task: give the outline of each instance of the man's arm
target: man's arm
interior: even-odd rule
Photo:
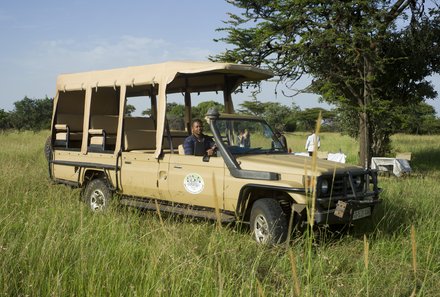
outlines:
[[[190,136],[186,138],[183,145],[184,149],[185,156],[186,155],[194,155],[194,141],[192,137]]]
[[[212,137],[206,136],[205,137],[205,147],[207,155],[211,156],[214,155],[215,150],[216,146],[214,141]]]

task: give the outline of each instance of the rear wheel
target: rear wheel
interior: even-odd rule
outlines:
[[[100,179],[95,179],[89,182],[85,190],[84,196],[84,200],[88,205],[92,211],[96,212],[100,212],[104,211],[108,207],[112,197],[112,192],[109,188],[105,179],[99,178]]]
[[[52,153],[51,136],[48,136],[45,143],[44,149],[44,153],[47,161],[49,161],[50,158]]]
[[[271,245],[284,242],[286,240],[288,231],[288,224],[286,216],[277,200],[264,198],[256,201],[253,205],[251,212],[250,222],[251,228],[254,238],[258,243]]]

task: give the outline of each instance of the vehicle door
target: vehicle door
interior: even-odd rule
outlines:
[[[128,195],[153,198],[160,198],[159,188],[158,187],[159,161],[157,160],[152,152],[132,151],[134,152],[122,152],[121,160],[122,164],[120,173],[121,187],[124,195]]]
[[[176,203],[181,203],[196,206],[222,209],[224,207],[223,202],[224,174],[225,166],[223,158],[214,156],[210,157],[208,161],[204,160],[202,156],[198,156],[170,154],[167,183],[168,185],[169,199]]]

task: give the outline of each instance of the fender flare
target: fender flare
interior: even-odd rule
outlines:
[[[252,191],[260,189],[263,190],[267,190],[279,192],[290,193],[305,194],[305,189],[303,188],[284,187],[280,186],[273,186],[258,184],[254,184],[250,183],[252,184],[247,184],[243,186],[240,190],[238,200],[237,199],[236,212],[237,216],[243,220],[246,216],[250,209],[250,205],[249,204],[250,198],[249,196]],[[294,202],[293,198],[289,196],[292,202]],[[251,201],[252,203],[255,201]]]

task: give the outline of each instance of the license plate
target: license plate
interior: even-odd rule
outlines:
[[[347,203],[343,201],[338,201],[335,211],[334,210],[334,215],[340,218],[342,218],[344,217],[344,213],[346,209],[347,205]]]
[[[356,220],[367,217],[371,215],[371,207],[366,208],[353,211],[353,215],[352,220]]]

